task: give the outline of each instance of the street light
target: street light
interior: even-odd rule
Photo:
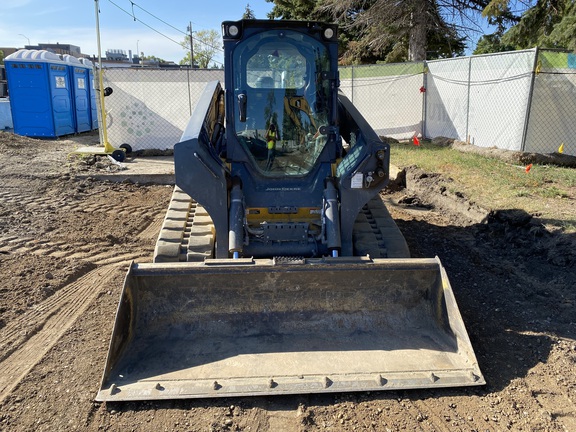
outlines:
[[[28,43],[28,46],[32,45],[30,43],[30,39],[26,36],[23,34],[17,34],[27,39]]]
[[[141,53],[139,51],[139,40],[137,40],[137,48],[138,62],[141,67],[144,67],[143,54],[141,57]]]

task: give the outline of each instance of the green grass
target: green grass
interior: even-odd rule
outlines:
[[[562,52],[547,51],[543,50],[538,52],[540,62],[544,68],[552,68],[556,69],[561,68],[568,68],[568,53]]]
[[[528,173],[525,166],[511,164],[501,160],[471,153],[464,153],[448,147],[438,147],[425,142],[420,146],[402,143],[391,145],[391,163],[399,167],[415,165],[428,172],[434,172],[453,179],[456,184],[451,184],[449,188],[455,188],[466,194],[469,199],[485,208],[494,209],[506,209],[519,208],[570,231],[576,231],[576,169],[544,165],[533,165]]]
[[[424,64],[420,62],[418,63],[403,63],[385,64],[352,66],[340,67],[339,70],[340,79],[351,79],[353,74],[354,78],[371,78],[378,77],[399,76],[420,74],[424,72]]]

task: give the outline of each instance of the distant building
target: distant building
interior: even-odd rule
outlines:
[[[53,53],[58,54],[64,55],[68,54],[78,58],[87,56],[82,53],[80,47],[75,45],[67,44],[61,44],[57,42],[56,44],[48,43],[40,43],[36,46],[25,46],[25,49],[29,49],[46,50]]]
[[[118,49],[108,49],[110,50],[106,50],[105,55],[106,60],[117,61],[126,62],[130,62],[130,60],[128,56],[124,50]]]
[[[57,54],[64,55],[68,54],[78,58],[85,57],[90,57],[87,55],[82,53],[80,47],[76,45],[55,43],[56,44],[48,43],[40,43],[37,45],[26,45],[22,48],[12,47],[0,47],[0,50],[4,52],[4,57],[14,53],[21,49],[36,50],[45,50]]]
[[[107,49],[102,57],[102,65],[104,68],[119,67],[126,67],[169,68],[179,68],[180,66],[173,62],[164,62],[160,63],[154,60],[143,60],[137,55],[133,56],[131,50],[126,51],[121,49]],[[44,50],[61,55],[71,55],[77,58],[86,58],[98,65],[99,61],[96,55],[83,54],[80,47],[71,44],[49,43],[40,43],[37,45],[27,45],[22,49],[35,50]],[[4,57],[16,52],[23,48],[9,47],[0,47],[0,50],[4,52]]]

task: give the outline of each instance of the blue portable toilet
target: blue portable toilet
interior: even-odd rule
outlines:
[[[78,133],[92,130],[92,115],[91,111],[90,94],[89,88],[90,84],[89,70],[76,57],[69,55],[63,55],[63,61],[68,64],[71,84],[74,111],[75,129]]]
[[[99,125],[98,117],[97,102],[98,95],[97,90],[95,83],[94,72],[94,68],[93,63],[89,60],[85,58],[80,58],[79,60],[82,64],[88,68],[89,72],[89,79],[90,101],[91,111],[92,125],[92,129],[98,129]]]
[[[15,134],[34,137],[54,137],[75,133],[72,92],[68,67],[58,55],[44,50],[20,50],[5,58],[7,78],[14,129]]]

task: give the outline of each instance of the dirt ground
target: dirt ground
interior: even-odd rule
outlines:
[[[410,169],[405,173],[407,189],[398,187],[383,195],[415,257],[439,256],[445,266],[487,385],[467,388],[287,396],[105,404],[95,402],[124,275],[131,260],[150,262],[156,238],[172,192],[172,186],[102,182],[88,176],[93,172],[118,169],[105,159],[95,164],[92,158],[67,157],[76,146],[99,142],[95,133],[55,141],[26,139],[0,131],[0,431],[360,431],[576,431],[576,251],[574,238],[560,233],[552,234],[519,208],[496,212],[472,207],[461,194],[442,198],[442,178]]]

